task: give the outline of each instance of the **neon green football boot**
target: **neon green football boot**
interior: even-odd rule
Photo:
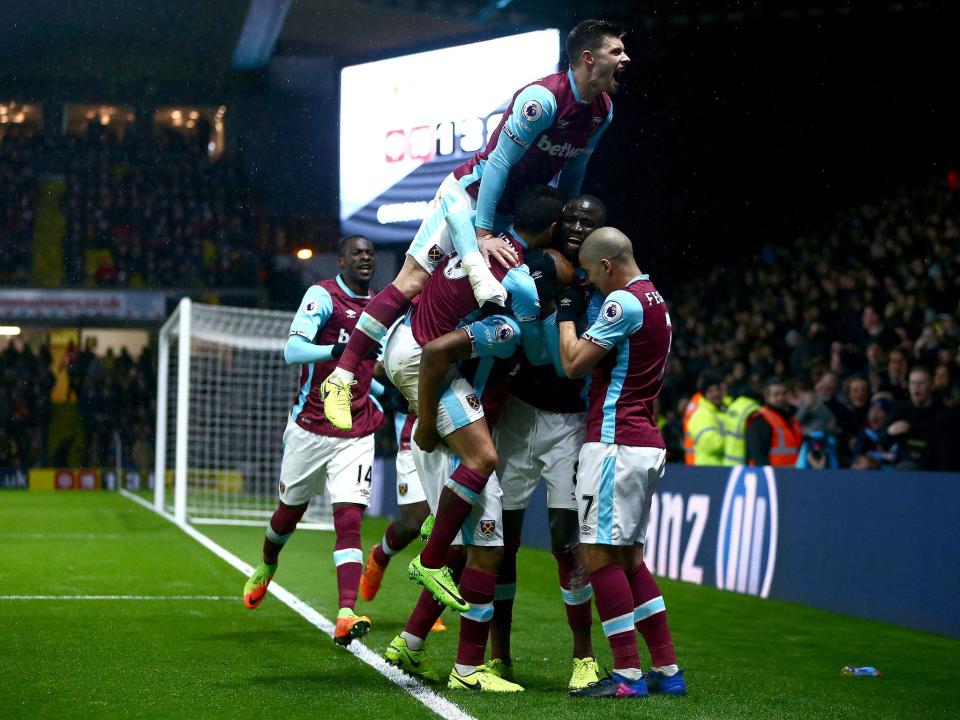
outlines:
[[[469,604],[461,596],[452,578],[450,569],[446,566],[436,569],[423,567],[418,554],[408,565],[408,574],[409,578],[429,591],[438,602],[459,612],[464,612],[470,609]]]
[[[448,682],[448,689],[466,690],[503,693],[521,692],[525,689],[519,685],[499,677],[488,670],[486,666],[481,666],[474,672],[465,676],[459,674],[455,668],[451,670]]]
[[[411,649],[403,637],[397,635],[391,642],[386,649],[383,656],[386,661],[410,675],[432,682],[440,682],[440,672],[425,655],[425,648],[417,651]]]
[[[261,562],[255,569],[253,573],[247,581],[244,587],[244,592],[243,599],[245,606],[249,609],[256,609],[266,596],[268,586],[277,569],[277,564],[269,565],[265,563]]]
[[[352,386],[356,384],[355,380],[347,382],[331,374],[321,385],[320,390],[324,405],[324,414],[328,421],[336,428],[342,430],[350,430],[352,426],[352,415],[351,411],[352,395]]]
[[[573,658],[573,670],[571,678],[568,684],[568,690],[578,690],[599,682],[600,678],[599,673],[599,666],[595,659],[591,657],[585,658]]]

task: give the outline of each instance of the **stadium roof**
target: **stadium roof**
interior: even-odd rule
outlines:
[[[856,0],[841,4],[800,2],[782,3],[695,0],[680,3],[673,0],[325,0],[166,0],[162,3],[139,0],[99,0],[75,2],[60,0],[6,0],[0,32],[0,86],[21,89],[39,81],[82,81],[92,83],[190,83],[216,85],[240,71],[263,68],[272,53],[350,58],[369,57],[442,44],[446,41],[548,26],[566,27],[583,17],[598,16],[619,19],[636,29],[744,23],[753,20],[817,20],[871,12],[918,11],[930,6],[920,0],[889,5]]]

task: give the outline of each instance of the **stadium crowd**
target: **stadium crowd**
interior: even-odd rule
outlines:
[[[31,255],[38,194],[39,190],[37,172],[38,167],[36,146],[32,141],[15,131],[7,131],[0,140],[0,280],[5,284],[17,285],[28,284],[30,277]]]
[[[259,283],[261,259],[256,247],[253,193],[235,158],[228,154],[211,162],[203,132],[192,138],[164,127],[145,133],[130,125],[121,135],[92,122],[85,134],[65,136],[8,131],[0,143],[0,172],[4,186],[0,193],[0,211],[3,215],[0,277],[9,284],[29,284],[40,176],[63,177],[66,187],[59,203],[65,225],[63,243],[65,284],[107,287],[248,287]]]
[[[117,355],[110,349],[102,356],[95,354],[91,345],[81,349],[71,344],[64,355],[59,367],[55,367],[48,346],[42,345],[36,353],[28,344],[12,342],[0,353],[0,468],[22,468],[46,466],[66,466],[78,461],[85,467],[109,467],[116,461],[115,435],[120,434],[124,466],[145,469],[151,467],[156,383],[155,360],[152,353],[146,349],[136,360],[124,349]],[[79,411],[77,432],[66,432],[56,441],[51,440],[50,433],[53,411],[51,394],[55,384],[54,369],[67,372],[69,398],[76,401]],[[79,458],[71,451],[75,446],[79,452]]]
[[[787,389],[787,413],[796,416],[805,435],[823,434],[840,467],[920,469],[957,469],[956,449],[949,444],[957,435],[957,417],[960,406],[960,242],[960,194],[940,183],[914,192],[905,192],[879,205],[861,205],[839,215],[825,231],[765,247],[756,260],[733,267],[720,266],[674,290],[670,298],[677,321],[671,362],[662,398],[663,418],[674,461],[682,455],[683,413],[705,373],[719,372],[729,399],[746,395],[761,401],[762,390],[771,378],[783,379]],[[896,421],[919,414],[908,434],[889,432]],[[919,441],[933,446],[920,460],[910,451]],[[917,371],[920,387],[912,394],[909,386],[916,367],[928,372]]]

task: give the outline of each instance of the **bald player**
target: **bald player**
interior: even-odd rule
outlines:
[[[591,373],[586,440],[580,453],[576,489],[582,554],[606,637],[612,649],[614,673],[596,684],[570,692],[573,697],[644,697],[649,691],[680,695],[686,693],[682,670],[678,668],[661,592],[643,561],[643,548],[653,492],[665,469],[665,446],[655,420],[654,402],[661,390],[672,337],[670,316],[664,299],[637,265],[630,240],[616,228],[602,227],[589,235],[579,249],[579,260],[591,283],[606,297],[592,326],[578,339],[574,321],[562,317],[559,323],[560,358],[567,377],[576,378]],[[652,655],[651,671],[644,677],[640,663],[636,631],[641,632]],[[572,300],[569,289],[560,302]]]

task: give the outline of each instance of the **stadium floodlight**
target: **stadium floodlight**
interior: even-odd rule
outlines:
[[[184,298],[161,328],[159,338],[154,504],[158,510],[172,514],[177,522],[256,525],[265,524],[276,507],[279,472],[282,456],[281,439],[291,404],[298,391],[298,368],[286,365],[282,355],[292,317],[291,313],[194,303]],[[329,499],[316,497],[299,527],[332,528]]]

